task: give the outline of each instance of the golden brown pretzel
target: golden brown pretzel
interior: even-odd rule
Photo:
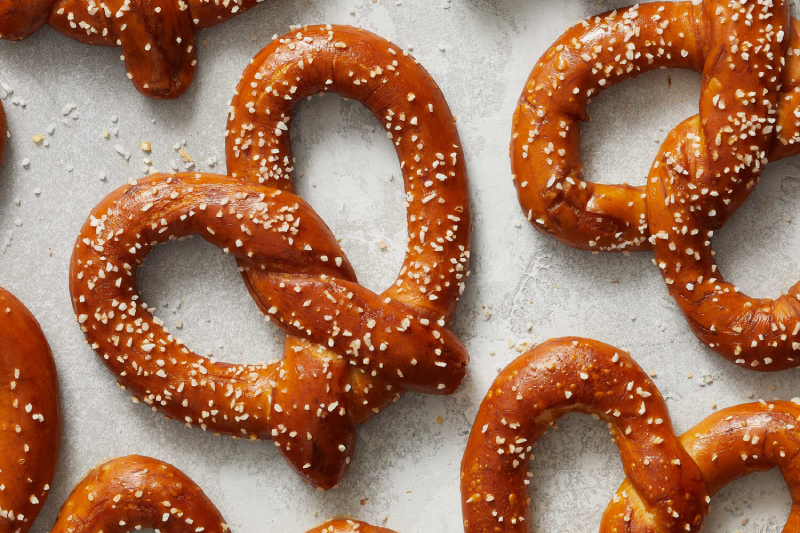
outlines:
[[[741,365],[762,371],[779,370],[800,365],[795,353],[800,349],[800,304],[797,285],[777,300],[748,298],[722,279],[714,262],[710,238],[749,196],[766,162],[800,152],[800,79],[800,62],[794,50],[800,49],[800,23],[791,19],[784,1],[737,3],[707,0],[694,4],[690,2],[644,4],[592,18],[569,30],[544,56],[531,75],[515,115],[511,153],[519,199],[534,226],[571,246],[593,250],[614,251],[652,248],[663,277],[697,337],[716,352]],[[585,118],[588,98],[613,84],[652,69],[670,66],[703,70],[703,85],[699,113],[674,129],[662,146],[644,187],[590,184],[581,180],[578,119]]]
[[[271,438],[297,472],[316,487],[332,488],[346,472],[355,446],[355,428],[398,399],[406,388],[436,394],[452,394],[463,379],[469,355],[448,326],[467,273],[471,225],[465,168],[455,126],[442,94],[421,66],[385,40],[359,29],[308,26],[276,41],[257,56],[244,75],[233,102],[228,137],[232,178],[205,174],[157,175],[118,189],[97,206],[81,231],[72,256],[70,286],[75,314],[89,342],[127,390],[167,416],[210,431],[249,438]],[[405,178],[410,240],[399,280],[380,296],[357,284],[354,272],[329,229],[305,202],[293,193],[287,125],[292,107],[305,95],[325,88],[360,100],[373,111],[400,121],[391,128]],[[229,365],[200,358],[168,333],[146,310],[135,288],[135,271],[153,245],[186,234],[198,234],[236,257],[250,292],[260,309],[287,333],[283,361],[270,365]],[[260,149],[274,159],[262,176]],[[283,128],[269,122],[280,119]],[[251,91],[258,97],[251,106]]]
[[[396,148],[406,192],[408,241],[404,262],[396,281],[380,297],[408,306],[435,330],[449,325],[468,274],[471,221],[466,166],[454,120],[443,94],[427,72],[406,51],[371,33],[348,26],[308,26],[279,38],[257,55],[244,73],[231,104],[226,143],[228,174],[252,183],[262,183],[287,191],[294,191],[293,158],[288,127],[294,107],[307,96],[331,91],[364,104],[380,121]],[[353,447],[354,426],[364,422],[398,399],[402,391],[384,377],[346,371],[340,362],[333,373],[353,385],[348,405],[350,423],[346,447]],[[340,423],[330,418],[322,419],[278,388],[276,394],[281,405],[290,407],[277,415],[280,424],[304,434],[312,428],[327,433],[342,431]],[[296,373],[288,362],[293,361],[294,368],[320,369],[320,356],[307,349],[288,348],[295,341],[287,337],[286,382],[303,380],[303,373]],[[275,437],[281,451],[296,467],[307,463],[319,454],[308,440],[291,446],[291,431],[282,431]],[[310,386],[309,396],[329,398],[328,403],[343,400],[332,396],[320,380]],[[240,263],[248,287],[259,286],[261,273]],[[408,325],[417,326],[416,319]]]
[[[58,459],[61,433],[61,419],[56,369],[49,347],[39,324],[23,304],[8,292],[0,287],[0,530],[11,533],[27,533],[43,506],[48,495]]]
[[[789,487],[794,504],[784,532],[796,531],[800,523],[800,498],[798,476],[800,466],[800,398],[789,402],[757,403],[735,406],[716,412],[678,438],[674,434],[663,399],[654,384],[627,353],[596,341],[578,338],[550,339],[516,359],[499,374],[481,405],[469,438],[461,467],[462,505],[465,533],[528,532],[527,464],[534,444],[566,412],[575,411],[595,414],[607,422],[622,456],[622,464],[627,476],[603,515],[600,532],[699,532],[707,516],[709,499],[730,481],[754,472],[779,467]]]
[[[83,43],[100,46],[119,46],[130,78],[139,92],[151,98],[177,98],[187,90],[193,79],[197,58],[196,31],[225,21],[257,5],[263,0],[149,0],[145,2],[128,0],[0,0],[0,38],[15,41],[25,39],[47,23],[62,34]]]
[[[798,475],[800,468],[800,432],[796,425],[800,423],[800,407],[796,399],[791,402],[780,401],[745,404],[726,408],[708,417],[680,437],[681,444],[699,467],[703,474],[710,497],[732,481],[755,472],[779,468],[788,487],[793,502],[789,517],[783,529],[785,533],[797,531],[800,526],[800,499]],[[620,495],[629,490],[630,482],[626,478],[605,514],[627,515],[629,511]],[[638,531],[644,524],[640,514],[630,513],[629,531]]]
[[[461,465],[461,491],[465,533],[524,533],[529,532],[526,475],[531,449],[548,428],[567,412],[577,411],[596,415],[607,422],[621,454],[623,467],[631,482],[623,500],[637,513],[646,510],[649,528],[634,531],[698,532],[707,514],[706,489],[701,472],[678,441],[674,433],[665,403],[655,385],[627,353],[600,342],[578,338],[564,338],[547,341],[517,358],[499,374],[482,403],[471,432]],[[600,531],[628,531],[624,515],[606,512]]]
[[[164,533],[223,533],[229,530],[221,514],[198,485],[174,466],[151,458],[133,455],[109,461],[92,469],[75,488],[62,507],[56,522],[50,533],[125,533],[135,530],[153,528]],[[394,533],[386,529],[373,527],[363,523],[350,520],[333,520],[307,533]]]

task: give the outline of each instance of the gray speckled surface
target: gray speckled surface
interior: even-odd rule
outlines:
[[[14,90],[3,98],[12,135],[0,178],[0,283],[18,295],[38,317],[53,349],[61,377],[65,435],[60,464],[51,496],[33,532],[47,531],[67,494],[88,468],[104,458],[131,453],[151,455],[179,466],[203,487],[237,531],[300,532],[333,514],[349,514],[405,532],[460,532],[459,462],[469,429],[483,395],[499,369],[519,354],[513,346],[568,334],[593,337],[631,351],[666,396],[677,431],[684,431],[712,411],[712,401],[721,407],[762,398],[799,396],[796,371],[757,375],[737,368],[700,346],[686,326],[648,255],[594,255],[565,247],[528,227],[516,202],[507,154],[511,115],[525,78],[538,57],[569,23],[628,1],[468,0],[268,0],[256,10],[200,34],[200,65],[193,88],[179,101],[155,102],[140,96],[124,76],[117,49],[98,49],[77,44],[47,29],[20,45],[0,41],[0,80]],[[130,402],[82,339],[69,304],[67,274],[70,249],[87,213],[103,196],[132,177],[142,176],[145,157],[161,170],[182,162],[173,147],[181,141],[203,170],[224,171],[222,135],[231,91],[249,58],[293,23],[347,23],[360,25],[412,50],[441,86],[455,114],[468,161],[474,210],[473,272],[453,326],[466,341],[472,357],[468,379],[453,398],[409,396],[360,430],[355,462],[339,489],[323,494],[301,484],[269,443],[242,442],[190,430]],[[377,122],[360,105],[331,96],[303,104],[292,130],[302,192],[338,235],[365,285],[379,291],[394,279],[402,258],[405,237],[399,165]],[[233,260],[199,239],[164,246],[152,253],[140,276],[140,289],[170,326],[182,319],[181,337],[195,350],[233,361],[259,361],[281,355],[281,335],[260,317],[238,276]],[[593,121],[584,128],[584,155],[590,180],[641,183],[667,130],[696,111],[700,77],[692,72],[658,72],[614,88],[591,105]],[[531,530],[591,532],[596,529],[602,511],[623,475],[619,458],[602,423],[572,414],[535,447]],[[715,239],[718,260],[727,277],[752,295],[773,297],[800,278],[797,212],[800,205],[800,173],[797,158],[771,164],[751,199]],[[715,498],[706,531],[779,532],[789,508],[789,497],[776,471],[734,483]],[[35,146],[30,137],[43,132],[50,146]],[[140,141],[153,143],[151,156],[138,150]],[[132,155],[128,162],[115,152],[117,144]],[[61,114],[66,104],[77,106],[68,116]]]

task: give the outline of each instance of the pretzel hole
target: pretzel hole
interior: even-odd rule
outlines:
[[[581,157],[584,164],[584,179],[603,184],[627,183],[634,186],[644,185],[651,166],[660,147],[670,130],[686,118],[699,113],[698,96],[700,92],[701,75],[693,72],[674,69],[658,70],[644,74],[637,79],[618,84],[602,92],[591,101],[588,110],[591,121],[581,123]]]
[[[250,296],[241,278],[234,258],[197,236],[155,246],[137,272],[137,285],[143,300],[164,323],[170,332],[198,354],[233,363],[252,363],[281,359],[283,350],[283,333],[279,328],[267,323]]]
[[[578,533],[596,533],[609,500],[625,477],[618,451],[606,427],[606,423],[578,413],[569,413],[557,422],[558,429],[551,428],[533,447],[534,460],[530,463],[528,471],[534,475],[529,478],[528,492],[531,499],[529,531],[574,531]],[[581,495],[577,498],[564,497],[569,494]]]
[[[715,233],[713,244],[719,269],[727,281],[733,283],[743,292],[751,296],[777,298],[800,280],[800,265],[797,252],[800,248],[800,179],[798,175],[798,161],[792,158],[768,164],[758,185],[750,197],[729,220],[723,229]]]
[[[713,497],[710,510],[704,530],[708,531],[753,532],[776,533],[781,531],[790,513],[791,499],[785,483],[777,469],[766,472],[758,472],[737,480],[729,484]]]
[[[303,102],[295,111],[290,130],[294,156],[297,193],[307,201],[330,227],[350,260],[362,285],[380,294],[394,282],[402,266],[406,245],[407,226],[402,173],[394,147],[373,115],[359,102],[347,100],[336,94],[327,94]]]

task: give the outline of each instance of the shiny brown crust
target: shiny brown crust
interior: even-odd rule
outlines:
[[[37,321],[22,303],[0,287],[0,488],[0,530],[11,533],[27,533],[47,499],[58,459],[61,434],[61,418],[56,368],[47,342]]]
[[[200,488],[187,476],[175,467],[157,460],[132,454],[94,467],[74,489],[65,502],[50,533],[127,533],[134,530],[153,528],[165,533],[194,533],[198,531],[209,533],[220,533],[229,530],[221,514]]]
[[[196,31],[222,22],[257,5],[263,0],[233,0],[226,2],[211,0],[149,0],[145,2],[120,0],[0,0],[0,38],[15,41],[25,39],[46,24],[65,35],[82,43],[101,46],[119,46],[130,78],[139,92],[149,97],[163,99],[177,98],[187,90],[193,79],[197,58]]]
[[[565,413],[575,411],[593,414],[607,422],[621,455],[623,467],[627,476],[603,515],[600,531],[606,533],[655,533],[700,531],[707,515],[710,498],[729,482],[754,472],[780,468],[794,502],[784,533],[798,531],[800,520],[800,397],[790,401],[760,402],[726,408],[710,416],[678,438],[674,434],[663,399],[654,384],[627,353],[598,342],[577,337],[549,340],[517,358],[499,374],[481,405],[465,450],[461,468],[462,505],[465,533],[529,532],[528,516],[527,475],[528,459],[537,440]]]
[[[710,497],[732,481],[755,472],[779,468],[788,487],[793,502],[789,517],[782,531],[786,533],[800,530],[800,432],[796,426],[800,421],[800,398],[789,402],[782,401],[753,403],[726,408],[708,417],[680,437],[681,444],[699,467],[705,479]],[[630,512],[621,495],[630,488],[630,481],[626,479],[606,511],[606,515],[624,515]],[[639,515],[632,514],[627,531],[649,531]]]
[[[126,533],[136,530],[152,528],[163,533],[223,533],[230,530],[220,512],[195,482],[172,465],[147,457],[132,455],[109,461],[92,469],[75,488],[64,504],[50,533]],[[361,522],[342,519],[331,521],[307,533],[394,533],[389,530],[370,526]]]
[[[306,533],[395,533],[388,529],[369,525],[363,522],[346,519],[337,519],[328,522],[310,530]]]
[[[465,533],[527,533],[530,528],[528,521],[527,467],[533,446],[552,424],[568,412],[576,411],[594,415],[606,421],[620,452],[624,470],[630,481],[628,490],[620,496],[628,508],[647,527],[631,531],[674,532],[695,532],[700,530],[707,514],[706,489],[702,474],[674,434],[667,408],[658,390],[646,374],[627,353],[597,341],[578,338],[564,338],[547,341],[517,358],[499,374],[482,403],[472,429],[461,465],[461,490]],[[600,531],[628,531],[629,514],[606,511]]]
[[[348,26],[306,26],[278,39],[260,52],[246,69],[232,101],[226,143],[228,173],[251,183],[262,183],[287,191],[294,191],[293,157],[289,129],[294,107],[307,96],[332,92],[363,103],[378,119],[395,146],[403,175],[406,194],[408,242],[404,261],[396,282],[380,295],[387,301],[410,306],[418,318],[400,325],[436,329],[444,336],[468,274],[471,222],[466,167],[454,119],[441,91],[424,68],[402,49],[369,32]],[[333,381],[349,383],[349,396],[332,395],[323,381],[315,379],[304,387],[310,397],[323,399],[317,403],[345,402],[352,426],[366,421],[398,399],[403,390],[386,381],[388,377],[355,372],[339,363],[331,366]],[[280,404],[289,408],[276,416],[287,430],[274,436],[279,449],[296,468],[312,461],[321,452],[309,441],[293,442],[292,429],[301,434],[342,432],[340,421],[325,419],[302,407],[306,404],[276,389]],[[323,351],[288,349],[295,341],[288,337],[285,363],[287,383],[303,379],[293,368],[306,368],[306,376],[332,354]],[[261,274],[245,266],[243,276],[251,290],[259,285]],[[351,455],[355,432],[350,425],[340,440]]]
[[[5,151],[7,136],[7,129],[6,118],[2,102],[0,102],[0,164],[2,164],[3,159]]]
[[[325,489],[335,486],[347,470],[355,445],[355,428],[397,400],[405,389],[435,394],[450,394],[460,386],[468,359],[467,351],[448,326],[467,275],[471,227],[466,172],[452,115],[435,83],[414,60],[383,39],[360,29],[320,26],[301,28],[262,50],[245,72],[233,102],[228,134],[230,177],[201,174],[155,175],[118,189],[95,208],[79,235],[71,262],[70,286],[75,314],[92,347],[133,395],[169,417],[209,431],[248,438],[270,438],[304,480]],[[397,282],[380,296],[360,286],[349,263],[329,229],[304,201],[292,193],[288,127],[292,108],[306,95],[327,89],[360,100],[375,113],[400,121],[389,126],[405,177],[410,237],[404,265]],[[283,360],[275,364],[229,365],[201,358],[182,345],[147,310],[136,291],[135,271],[154,244],[196,233],[236,257],[246,284],[261,311],[287,333]]]
[[[784,1],[728,4],[717,0],[707,0],[694,6],[689,2],[644,4],[591,18],[569,30],[542,58],[531,75],[515,115],[511,154],[520,203],[534,226],[571,246],[598,251],[654,249],[656,264],[696,336],[716,352],[739,365],[764,372],[800,366],[800,283],[776,300],[749,298],[723,279],[712,256],[711,237],[750,195],[766,162],[800,152],[800,124],[795,114],[800,106],[800,61],[794,50],[800,50],[800,22],[791,19]],[[667,136],[651,170],[646,187],[590,184],[581,180],[582,170],[579,155],[579,119],[585,119],[588,99],[615,83],[659,67],[689,68],[704,72],[699,114],[683,122]]]

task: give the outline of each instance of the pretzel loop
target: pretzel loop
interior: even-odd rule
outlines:
[[[0,287],[0,429],[0,447],[3,451],[0,469],[0,530],[18,533],[25,533],[30,529],[48,497],[59,454],[61,431],[61,419],[57,375],[51,352],[40,326],[27,308],[9,292]]]
[[[665,67],[685,68],[700,71],[702,67],[703,43],[693,36],[697,33],[695,9],[690,2],[658,2],[639,5],[622,14],[616,11],[586,20],[567,31],[544,54],[532,71],[514,114],[511,147],[512,172],[520,203],[528,219],[538,231],[552,235],[565,244],[581,249],[618,251],[649,249],[645,204],[645,187],[597,184],[583,180],[583,167],[580,157],[580,121],[589,120],[587,107],[592,97],[614,85],[649,71]],[[632,45],[646,44],[644,49]]]
[[[580,121],[588,118],[587,105],[592,97],[615,84],[657,68],[678,67],[705,73],[699,116],[702,123],[718,129],[728,124],[732,109],[713,97],[740,84],[763,87],[759,73],[737,69],[732,85],[724,85],[719,75],[726,72],[716,62],[725,46],[740,52],[739,41],[754,32],[746,32],[751,3],[732,21],[736,8],[714,0],[702,2],[652,2],[590,18],[567,31],[548,49],[532,71],[515,114],[511,146],[512,168],[521,206],[534,227],[573,247],[597,251],[650,250],[646,187],[595,184],[582,180],[583,169],[579,154]],[[769,99],[780,102],[777,117],[774,107],[770,117],[776,140],[761,144],[770,161],[798,153],[798,125],[795,114],[800,102],[797,85],[800,64],[795,53],[783,54],[785,45],[798,39],[797,21],[787,25],[782,4],[768,8],[782,21],[778,31],[773,20],[756,15],[754,28],[770,28],[773,42],[781,30],[787,38],[768,47],[772,77]],[[714,146],[717,158],[704,161],[710,176],[739,164],[735,150],[726,144],[716,145],[716,130],[703,138],[707,147]],[[720,228],[747,196],[738,195],[725,204],[720,197],[715,200],[720,206],[716,215],[705,221],[711,228]],[[702,180],[710,192],[722,193],[724,183],[711,184],[708,175]],[[782,67],[784,74],[781,87],[777,87]],[[751,57],[743,62],[755,65]],[[736,98],[725,98],[730,103]]]
[[[679,443],[673,431],[666,405],[655,385],[628,354],[606,344],[577,338],[565,338],[548,341],[519,357],[500,373],[482,403],[467,444],[461,468],[461,486],[464,526],[466,533],[511,532],[529,532],[526,474],[532,448],[547,429],[566,413],[574,411],[595,415],[607,422],[621,455],[623,467],[631,482],[624,499],[637,503],[661,528],[650,531],[699,531],[707,513],[705,485],[700,471]],[[605,514],[601,531],[627,531],[626,519]]]
[[[400,280],[380,296],[359,285],[348,261],[327,226],[302,199],[292,193],[292,181],[193,174],[150,177],[115,191],[96,207],[81,231],[72,259],[70,285],[76,317],[95,351],[133,394],[171,418],[220,433],[253,438],[270,438],[297,472],[315,486],[325,489],[335,486],[348,468],[355,444],[355,428],[397,400],[406,389],[435,394],[452,394],[464,378],[468,352],[447,326],[467,275],[470,224],[465,171],[454,124],[440,91],[419,65],[397,52],[391,44],[367,32],[343,27],[307,27],[277,41],[261,53],[245,73],[236,94],[260,94],[258,64],[270,64],[299,86],[310,87],[334,65],[357,73],[387,69],[374,83],[387,85],[364,88],[377,99],[367,101],[376,111],[379,101],[388,115],[397,114],[418,128],[391,130],[398,145],[407,136],[414,137],[415,152],[399,149],[405,173],[411,226],[409,249]],[[184,347],[147,310],[136,292],[135,272],[153,245],[195,233],[235,256],[248,289],[261,311],[287,333],[283,360],[271,365],[231,365],[205,360]],[[248,122],[228,131],[228,143],[262,148],[269,138],[247,139],[246,144],[233,131],[253,132],[256,126]],[[233,101],[232,116],[242,116],[251,106],[247,100]],[[289,51],[302,47],[304,66],[294,73],[295,59]],[[268,108],[259,107],[266,118],[278,115],[279,106],[270,101]],[[417,106],[429,106],[424,120],[410,119]],[[444,143],[451,147],[450,160],[436,152]],[[355,52],[364,53],[357,62],[347,58]],[[415,103],[409,92],[413,89],[422,102]],[[240,150],[234,157],[247,158]]]
[[[62,507],[50,533],[93,533],[99,531],[107,533],[126,533],[130,531],[152,528],[165,533],[224,533],[230,530],[220,512],[198,485],[185,474],[172,465],[147,457],[132,455],[109,461],[92,469],[75,488]],[[394,533],[387,529],[374,527],[358,521],[342,519],[328,522],[306,533]]]
[[[241,83],[232,102],[227,134],[226,151],[229,174],[290,191],[294,191],[291,143],[288,129],[294,108],[305,97],[319,93],[334,92],[363,103],[381,123],[396,149],[404,179],[408,209],[407,223],[410,240],[401,272],[395,284],[383,294],[450,320],[463,285],[469,253],[462,243],[468,239],[471,227],[465,162],[454,121],[443,95],[426,71],[405,51],[378,37],[344,26],[309,26],[274,42],[256,56],[242,76],[251,83]]]

